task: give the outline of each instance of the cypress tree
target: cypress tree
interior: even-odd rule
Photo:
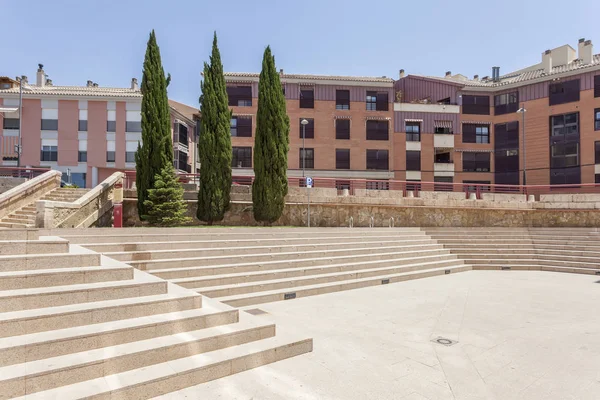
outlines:
[[[282,214],[288,189],[287,176],[287,158],[289,147],[289,118],[286,112],[286,105],[280,81],[280,76],[276,69],[274,57],[268,45],[264,53],[259,83],[258,103],[254,152],[254,168],[255,178],[252,188],[253,210],[255,221],[270,223],[277,221]]]
[[[191,219],[185,215],[187,211],[187,205],[183,198],[184,190],[177,178],[173,164],[167,164],[155,177],[154,184],[154,188],[148,190],[148,198],[144,204],[148,211],[148,215],[144,217],[151,225],[160,226],[177,226],[191,222]]]
[[[143,95],[141,112],[142,142],[136,154],[136,183],[138,199],[138,214],[142,219],[147,213],[145,202],[148,198],[148,190],[154,187],[154,179],[167,164],[173,164],[173,153],[167,92],[167,87],[170,81],[170,76],[165,77],[164,71],[161,60],[160,51],[158,47],[154,30],[149,35],[143,68],[143,73],[141,89]]]
[[[231,111],[228,107],[228,99],[220,54],[217,44],[217,36],[215,31],[210,62],[204,64],[204,80],[201,84],[202,94],[200,98],[201,123],[198,145],[199,159],[201,163],[197,215],[198,219],[206,222],[211,226],[213,222],[222,220],[230,205],[230,195],[232,180],[231,164],[232,160],[232,150],[230,130]]]

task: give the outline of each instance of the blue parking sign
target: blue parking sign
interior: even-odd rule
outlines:
[[[313,178],[309,177],[306,177],[306,186],[307,188],[311,188],[313,185]]]

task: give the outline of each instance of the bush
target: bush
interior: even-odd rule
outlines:
[[[173,165],[169,164],[160,171],[155,177],[155,183],[154,188],[148,190],[148,200],[144,200],[144,205],[149,213],[143,217],[152,225],[157,226],[174,226],[186,224],[191,222],[191,218],[186,216],[187,205],[183,198],[184,190],[176,177]]]

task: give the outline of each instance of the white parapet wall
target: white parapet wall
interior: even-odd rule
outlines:
[[[60,187],[60,183],[62,172],[52,170],[25,182],[1,194],[0,195],[0,218],[1,218],[37,200],[50,191]]]

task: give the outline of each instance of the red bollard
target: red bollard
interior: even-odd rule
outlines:
[[[115,203],[113,209],[113,227],[116,228],[122,228],[123,218],[123,204],[121,203]]]

